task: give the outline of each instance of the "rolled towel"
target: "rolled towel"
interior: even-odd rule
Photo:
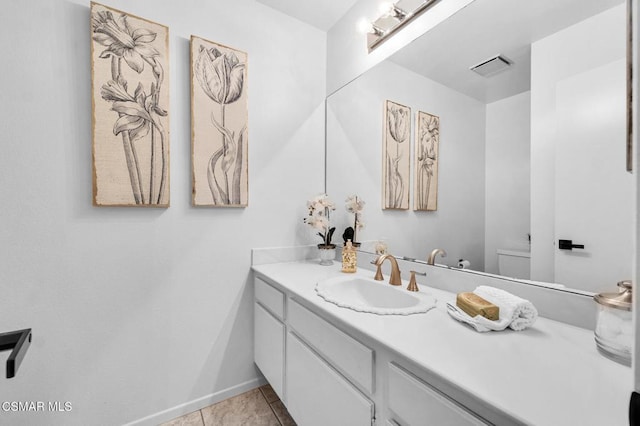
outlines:
[[[473,292],[479,296],[499,307],[499,320],[492,321],[480,316],[471,317],[453,305],[448,303],[448,313],[454,318],[458,320],[469,324],[474,327],[476,331],[483,332],[492,330],[496,331],[500,331],[509,327],[514,330],[519,331],[531,326],[537,320],[538,312],[531,302],[499,289],[487,286],[479,286]]]
[[[479,318],[480,319],[484,318],[480,316],[471,317],[452,303],[447,302],[447,307],[449,315],[453,318],[457,320],[468,324],[473,327],[476,331],[481,332],[487,332],[492,330],[492,329],[480,324]]]
[[[505,291],[493,287],[485,286],[479,286],[473,292],[483,298],[496,305],[500,308],[499,318],[498,322],[507,321],[507,326],[514,330],[519,331],[531,326],[536,320],[538,316],[537,310],[532,303],[528,301]]]

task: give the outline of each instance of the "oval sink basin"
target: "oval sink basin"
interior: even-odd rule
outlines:
[[[386,315],[404,315],[424,313],[435,307],[436,301],[434,297],[423,292],[409,292],[402,286],[391,286],[385,281],[376,281],[372,279],[358,277],[337,277],[316,283],[316,293],[325,300],[344,308],[348,308],[356,311]]]

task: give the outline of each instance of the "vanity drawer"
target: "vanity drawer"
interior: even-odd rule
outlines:
[[[290,300],[288,311],[288,323],[295,331],[302,338],[346,377],[362,390],[370,394],[374,392],[373,365],[374,352],[370,349],[299,304],[295,300]]]
[[[393,420],[402,426],[411,425],[439,426],[444,425],[467,426],[465,425],[484,426],[490,424],[483,421],[477,416],[404,369],[394,363],[389,363],[388,390],[388,406],[393,415]]]
[[[281,320],[284,320],[284,294],[261,279],[256,277],[255,280],[255,300],[268,310],[275,316]]]

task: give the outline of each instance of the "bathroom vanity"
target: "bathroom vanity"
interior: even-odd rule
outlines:
[[[542,317],[529,329],[519,332],[510,331],[479,333],[449,317],[446,311],[446,302],[455,300],[455,293],[428,287],[432,266],[419,290],[435,297],[438,305],[427,313],[411,315],[380,315],[359,312],[327,302],[316,294],[315,287],[318,282],[342,275],[339,266],[319,266],[316,260],[253,265],[255,288],[255,362],[299,425],[518,425],[627,425],[628,401],[632,383],[631,369],[605,358],[597,352],[592,331]],[[360,268],[356,276],[372,278],[375,272]]]

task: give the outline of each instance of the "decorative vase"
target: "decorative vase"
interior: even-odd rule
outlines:
[[[320,261],[320,265],[327,266],[332,265],[336,255],[336,244],[318,244],[319,253]]]

